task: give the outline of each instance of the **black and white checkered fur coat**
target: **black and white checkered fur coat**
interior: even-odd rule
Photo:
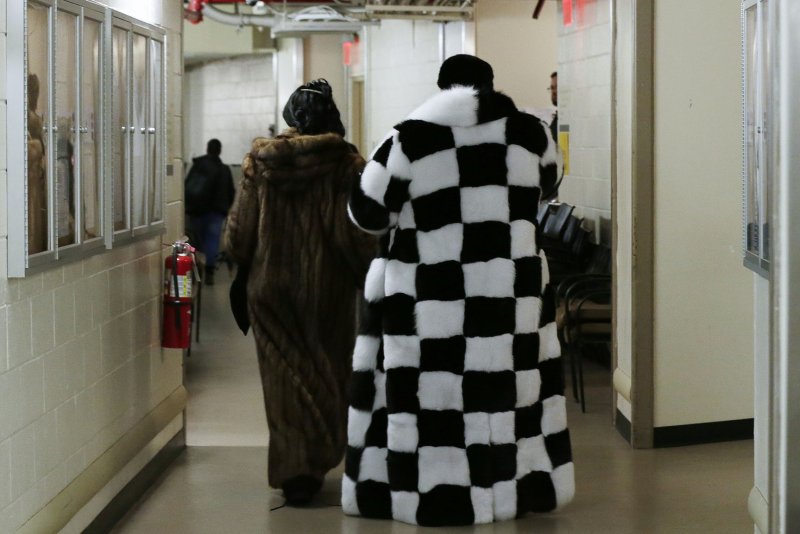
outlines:
[[[391,131],[372,156],[349,203],[350,217],[364,230],[382,235],[382,254],[372,262],[365,285],[365,304],[354,352],[345,472],[342,491],[343,510],[350,515],[394,519],[419,525],[461,525],[510,519],[529,511],[546,512],[570,502],[574,492],[574,476],[563,391],[561,362],[545,256],[536,243],[535,219],[541,188],[555,182],[557,153],[546,127],[536,118],[517,111],[511,99],[499,93],[479,94],[473,88],[455,87],[436,94]]]

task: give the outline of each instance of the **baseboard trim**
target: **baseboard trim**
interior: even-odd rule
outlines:
[[[654,448],[661,448],[703,444],[730,441],[753,439],[754,433],[754,418],[737,420],[713,422],[696,424],[661,427],[654,428],[653,442]]]
[[[620,435],[629,443],[631,443],[631,423],[620,410],[616,409],[615,426]]]
[[[615,391],[621,395],[626,400],[630,403],[632,397],[631,393],[632,387],[632,381],[630,376],[620,369],[616,368],[612,376],[612,381]]]
[[[94,520],[83,530],[83,534],[104,534],[109,532],[127,513],[157,480],[167,468],[186,448],[185,429],[183,427],[161,450],[106,506]]]
[[[182,385],[144,417],[70,483],[55,497],[22,526],[17,533],[27,533],[58,532],[99,492],[171,422],[182,413],[186,405],[187,393]]]

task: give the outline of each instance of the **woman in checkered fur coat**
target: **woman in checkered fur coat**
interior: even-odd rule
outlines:
[[[243,178],[228,220],[225,237],[227,250],[238,264],[250,267],[247,291],[247,308],[256,343],[270,434],[268,471],[269,485],[282,489],[289,504],[304,504],[319,490],[326,472],[341,462],[346,444],[347,390],[356,325],[357,292],[378,246],[374,238],[359,231],[346,219],[347,198],[365,162],[343,138],[344,130],[328,84],[320,79],[298,88],[285,106],[284,117],[291,128],[273,139],[256,138],[242,165]]]
[[[549,512],[571,501],[574,491],[574,475],[563,391],[560,353],[545,257],[536,242],[535,217],[542,188],[551,187],[556,177],[556,151],[545,124],[517,110],[510,98],[492,90],[492,67],[471,55],[450,57],[440,68],[439,92],[396,126],[373,154],[349,203],[350,218],[365,231],[381,235],[381,255],[371,263],[365,284],[365,302],[354,353],[342,504],[346,514],[392,519],[420,525],[464,525],[510,519],[530,511]]]

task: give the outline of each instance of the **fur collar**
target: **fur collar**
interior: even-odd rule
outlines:
[[[509,116],[518,110],[509,97],[499,92],[492,92],[480,93],[472,87],[455,86],[449,89],[443,90],[430,98],[409,115],[408,120],[420,120],[448,127],[467,127]]]
[[[294,129],[289,129],[274,138],[256,138],[253,142],[251,151],[245,159],[243,171],[250,170],[253,176],[266,180],[278,187],[296,190],[305,188],[311,182],[328,177],[337,169],[346,155],[354,153],[355,149],[340,136],[334,133],[315,135],[301,135]]]

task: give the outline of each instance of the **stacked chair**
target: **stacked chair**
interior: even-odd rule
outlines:
[[[538,214],[541,245],[548,259],[551,283],[555,290],[554,297],[557,308],[556,321],[563,352],[570,365],[573,395],[580,403],[582,411],[586,411],[583,374],[583,360],[588,345],[599,345],[610,347],[612,333],[611,282],[611,252],[609,246],[592,243],[591,232],[582,227],[583,220],[573,215],[574,207],[564,203],[551,203],[541,207]]]

